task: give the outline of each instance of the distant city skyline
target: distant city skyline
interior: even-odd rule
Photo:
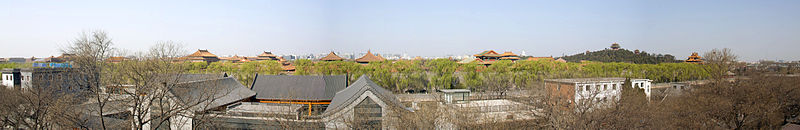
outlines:
[[[560,1],[512,0],[490,1],[455,0],[428,1],[422,0],[396,1],[317,0],[217,1],[59,1],[55,0],[35,1],[0,1],[0,57],[46,57],[60,55],[59,49],[67,45],[83,31],[104,30],[111,36],[117,48],[133,51],[145,50],[159,41],[172,41],[183,44],[190,53],[199,49],[206,49],[220,56],[234,55],[253,56],[269,50],[277,55],[296,54],[313,54],[334,52],[362,53],[370,50],[375,53],[407,54],[411,56],[455,56],[475,54],[485,50],[508,51],[520,54],[524,51],[531,56],[559,56],[570,55],[607,48],[614,42],[621,44],[622,48],[633,50],[637,49],[651,53],[674,55],[678,59],[683,60],[693,52],[703,53],[715,48],[731,48],[743,61],[773,60],[800,61],[800,36],[800,1],[751,1],[729,0],[696,1],[690,0],[658,1],[619,0],[601,1]]]

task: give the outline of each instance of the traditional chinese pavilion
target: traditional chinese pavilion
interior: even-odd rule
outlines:
[[[276,55],[275,55],[270,52],[264,51],[266,52],[264,52],[256,57],[256,61],[267,60],[279,60]]]
[[[618,50],[622,47],[617,43],[614,43],[609,47],[613,50]]]
[[[333,52],[330,52],[328,55],[320,59],[320,61],[341,61],[345,59],[343,58],[342,58],[337,55]]]
[[[703,61],[701,56],[699,56],[697,52],[693,52],[691,56],[689,56],[687,60],[684,62],[691,63],[702,63]]]
[[[245,62],[249,61],[246,57],[242,57],[237,55],[232,56],[234,57],[226,57],[220,58],[222,62],[223,61],[227,61],[233,63]]]
[[[515,61],[520,59],[519,56],[511,52],[505,52],[502,54],[500,54],[492,50],[488,50],[478,54],[475,54],[474,56],[482,61],[481,63],[487,64],[491,64],[496,61],[499,60],[508,60]]]
[[[502,56],[498,53],[492,50],[490,50],[482,52],[478,54],[473,55],[475,56],[475,57],[484,61],[494,61],[500,59]]]
[[[501,58],[499,59],[504,60],[510,60],[515,61],[520,59],[519,56],[519,55],[513,53],[509,51],[510,52],[503,52],[505,53],[501,54]]]
[[[372,51],[368,51],[365,55],[355,60],[357,62],[362,64],[366,64],[370,62],[374,62],[387,60],[385,58],[378,56],[375,55],[370,52]]]
[[[217,56],[211,53],[207,50],[198,50],[192,54],[185,57],[183,58],[187,61],[194,62],[216,62],[220,60]]]

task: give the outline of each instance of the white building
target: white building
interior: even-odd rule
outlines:
[[[470,94],[471,91],[467,89],[443,89],[445,90],[440,90],[443,94],[442,93],[442,97],[445,103],[452,103],[456,102],[465,101],[469,100]]]
[[[589,102],[601,105],[608,103],[610,101],[617,101],[620,99],[622,87],[626,79],[624,78],[579,78],[577,79],[549,79],[545,80],[544,85],[550,94],[568,100],[567,103],[584,103]],[[647,97],[649,100],[650,94],[651,80],[647,79],[631,79],[631,86],[628,87],[644,89]]]
[[[631,79],[631,82],[634,87],[639,87],[637,88],[644,89],[645,91],[645,93],[649,100],[651,93],[652,80],[646,79]]]
[[[1,82],[3,86],[5,86],[9,88],[19,87],[20,83],[21,85],[20,74],[20,69],[3,69],[2,72],[1,78],[2,78]]]

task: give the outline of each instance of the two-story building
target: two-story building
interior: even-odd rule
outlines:
[[[577,78],[575,79],[545,79],[544,85],[550,95],[555,97],[562,102],[569,104],[585,104],[590,103],[596,105],[603,105],[613,101],[618,101],[620,98],[623,85],[626,79],[624,78]],[[631,85],[626,87],[644,89],[645,94],[649,99],[650,95],[651,80],[647,79],[630,79]]]
[[[17,88],[17,89],[21,88],[21,76],[20,69],[16,69],[8,68],[7,69],[3,69],[1,73],[2,73],[2,85],[7,87],[10,88]]]
[[[72,68],[19,68],[15,69],[2,69],[2,85],[9,88],[24,89],[29,89],[35,87],[39,87],[46,88],[42,90],[52,90],[58,92],[75,92],[83,90],[87,90],[89,88],[80,87],[84,85],[76,84],[84,80],[86,76],[77,72]]]

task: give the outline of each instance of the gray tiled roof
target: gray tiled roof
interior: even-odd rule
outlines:
[[[189,82],[194,81],[204,80],[221,78],[226,77],[227,77],[227,74],[223,73],[221,74],[179,74],[167,75],[170,76],[175,76],[175,78],[173,79],[177,80],[177,83]],[[171,78],[170,80],[172,80]]]
[[[180,83],[179,83],[169,91],[175,96],[185,105],[192,106],[191,110],[196,111],[202,111],[229,104],[254,96],[256,93],[248,89],[243,85],[238,82],[234,77],[221,78]]]
[[[105,101],[102,108],[103,108],[103,114],[101,115],[106,115],[119,113],[124,112],[129,110],[127,109],[134,105],[133,103],[129,101],[119,100],[108,100],[110,101]],[[95,116],[99,116],[100,106],[97,102],[91,101],[81,105],[84,111],[90,114]]]
[[[284,100],[331,100],[337,92],[345,88],[347,80],[345,75],[327,76],[315,76],[293,75],[257,75],[251,89],[257,93],[256,98],[259,99]]]
[[[375,83],[371,80],[365,75],[362,75],[359,79],[343,90],[337,92],[330,105],[328,106],[323,115],[329,115],[337,112],[343,109],[350,104],[351,104],[366,91],[370,91],[385,103],[391,107],[395,107],[399,108],[406,109],[397,98],[393,95],[391,91],[385,89]]]

